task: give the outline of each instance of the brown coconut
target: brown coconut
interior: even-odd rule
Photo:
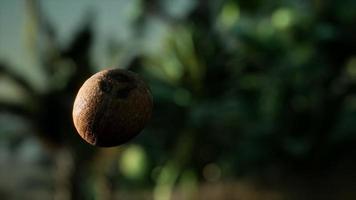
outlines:
[[[147,85],[137,74],[130,71],[119,69],[109,69],[98,72],[85,81],[78,93],[74,102],[73,111],[73,118],[74,124],[79,134],[84,140],[93,145],[103,147],[107,147],[116,146],[125,143],[140,133],[151,116],[153,104],[152,96]]]

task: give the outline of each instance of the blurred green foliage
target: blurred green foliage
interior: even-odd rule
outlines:
[[[154,199],[169,199],[174,185],[181,185],[188,200],[198,182],[232,180],[238,177],[258,174],[275,176],[280,173],[306,174],[328,172],[344,164],[355,166],[356,122],[356,25],[356,1],[351,0],[341,1],[255,0],[249,1],[225,0],[172,1],[146,0],[141,2],[131,26],[137,41],[127,41],[138,45],[128,46],[111,44],[109,54],[121,64],[127,62],[123,67],[141,74],[151,87],[155,103],[153,116],[143,133],[126,146],[118,149],[100,150],[83,143],[76,134],[71,121],[71,106],[76,92],[84,80],[97,70],[90,56],[94,35],[92,19],[96,15],[90,15],[68,47],[64,49],[57,43],[55,29],[47,19],[33,17],[39,28],[41,42],[40,53],[40,62],[48,83],[46,91],[38,91],[25,81],[22,75],[16,74],[5,63],[0,66],[1,75],[14,81],[26,94],[22,102],[1,101],[1,113],[12,113],[22,117],[33,133],[55,149],[68,148],[72,153],[74,161],[72,194],[74,199],[103,195],[99,192],[91,194],[86,193],[88,187],[102,187],[81,185],[85,180],[99,184],[104,176],[110,187],[139,188],[154,188]],[[16,140],[9,133],[12,129],[4,124],[0,128],[1,137],[5,140]],[[35,1],[28,1],[29,13],[39,13]],[[104,162],[95,160],[102,155],[110,161]],[[152,37],[160,30],[158,42]],[[176,4],[185,9],[173,9]],[[18,131],[23,131],[20,125]]]

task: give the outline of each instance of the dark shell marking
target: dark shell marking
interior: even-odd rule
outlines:
[[[100,90],[107,94],[111,95],[117,98],[124,99],[128,97],[130,92],[137,87],[135,83],[133,78],[119,72],[111,72],[106,75],[101,81],[100,79],[99,86]],[[114,89],[113,84],[117,85],[121,85],[120,86]],[[112,83],[115,82],[117,83]]]

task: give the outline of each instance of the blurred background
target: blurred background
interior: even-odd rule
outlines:
[[[188,199],[217,200],[318,200],[356,200],[356,1],[304,0],[130,0],[103,1],[85,0],[70,1],[40,0],[0,0],[0,199],[64,200],[77,199],[147,199],[152,200]],[[154,98],[154,114],[143,132],[129,143],[116,148],[98,148],[90,146],[80,138],[73,127],[71,111],[74,98],[83,81],[96,72],[109,67],[125,68],[139,73],[149,84]]]

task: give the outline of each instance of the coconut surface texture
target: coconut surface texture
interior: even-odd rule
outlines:
[[[73,118],[74,124],[79,134],[84,140],[93,145],[101,147],[110,147],[119,145],[125,143],[140,133],[151,116],[153,105],[152,97],[149,89],[147,85],[136,73],[121,69],[109,69],[98,72],[85,81],[78,93],[74,102],[73,111]]]

